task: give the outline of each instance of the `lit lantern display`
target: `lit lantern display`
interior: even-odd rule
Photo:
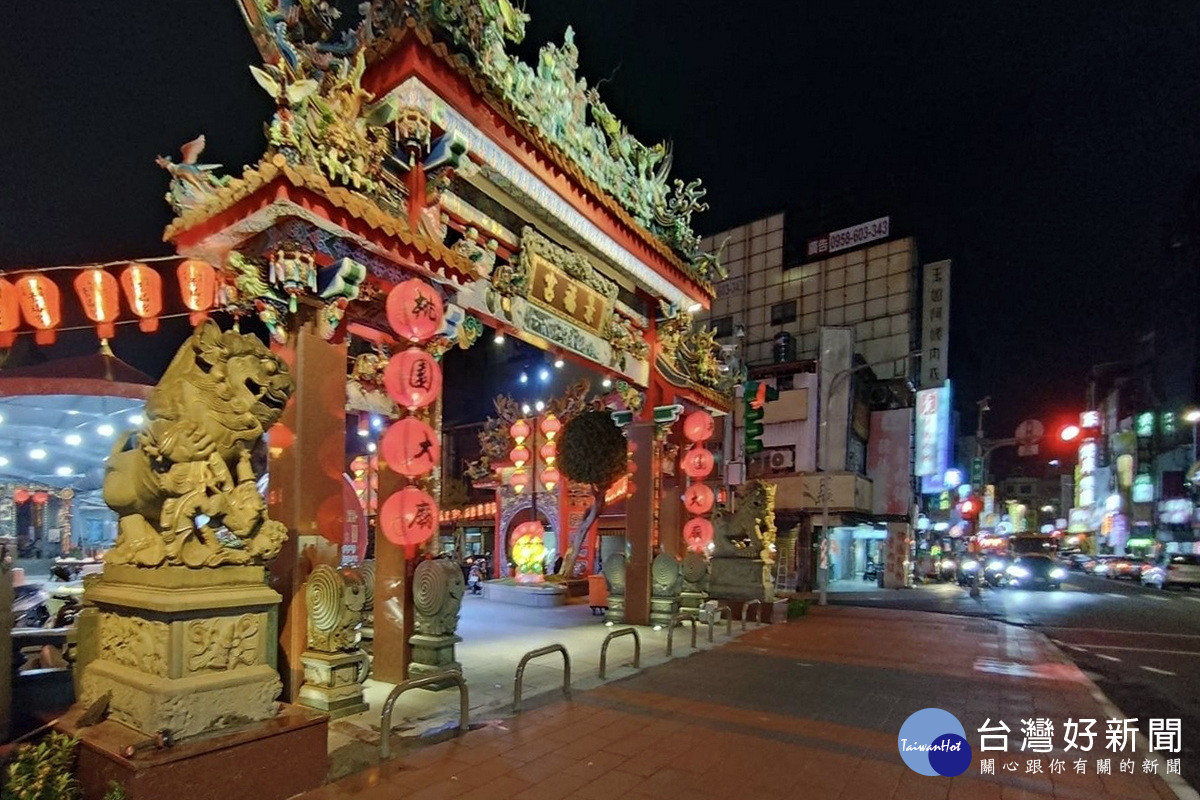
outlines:
[[[157,271],[144,264],[134,262],[130,264],[121,272],[120,283],[130,308],[139,319],[139,328],[144,332],[155,332],[159,325],[158,318],[162,311],[162,278]]]
[[[684,508],[690,513],[696,515],[707,514],[712,508],[715,501],[715,494],[712,488],[702,483],[694,483],[687,487],[683,496]]]
[[[97,325],[97,334],[102,340],[112,338],[115,334],[114,323],[119,314],[119,286],[116,278],[105,270],[98,268],[82,270],[74,279],[74,287],[86,317]]]
[[[548,467],[541,472],[541,481],[547,490],[553,491],[557,485],[561,482],[561,472],[556,468],[552,467]]]
[[[400,405],[410,411],[428,406],[438,397],[442,387],[442,371],[440,366],[430,354],[419,348],[410,348],[391,357],[384,371],[384,386],[389,396]]]
[[[386,312],[389,323],[398,336],[410,341],[422,342],[432,338],[442,326],[444,307],[441,297],[433,287],[420,279],[411,279],[396,285],[389,293],[386,302]]]
[[[693,443],[697,443],[705,441],[712,437],[715,429],[715,424],[712,415],[705,411],[699,410],[691,413],[684,419],[683,431],[686,438]]]
[[[542,418],[540,425],[540,429],[547,439],[552,441],[562,427],[561,421],[554,414],[548,414]]]
[[[516,526],[511,535],[511,549],[512,559],[517,568],[518,580],[525,582],[542,580],[541,569],[547,552],[544,542],[544,527],[540,521],[528,521]]]
[[[414,417],[406,417],[391,424],[385,432],[380,443],[380,450],[387,464],[394,471],[409,478],[428,474],[438,465],[440,458],[440,447],[437,434],[428,424]]]
[[[530,451],[522,445],[519,445],[510,451],[509,456],[510,460],[516,468],[521,468],[529,461],[530,455]]]
[[[515,470],[509,478],[510,485],[515,493],[520,494],[526,489],[529,483],[529,474],[524,470]]]
[[[683,470],[685,474],[694,479],[701,479],[709,475],[713,470],[715,461],[712,454],[707,448],[698,445],[687,451],[683,458]]]
[[[713,540],[714,530],[711,521],[702,517],[694,517],[684,524],[683,533],[683,539],[688,549],[697,552],[704,552]]]
[[[191,312],[189,319],[192,325],[197,325],[204,321],[215,303],[216,295],[216,275],[214,267],[206,262],[194,259],[189,259],[180,263],[177,269],[177,273],[182,302]]]
[[[61,320],[61,309],[59,288],[47,276],[37,274],[20,277],[16,283],[20,306],[26,322],[36,329],[35,342],[45,345],[53,344],[56,339],[56,328]]]
[[[521,444],[531,434],[531,429],[528,423],[523,419],[519,419],[510,426],[509,433],[517,444]]]
[[[557,450],[555,442],[548,442],[540,447],[539,454],[543,461],[548,465],[553,465],[557,457]]]
[[[29,490],[23,487],[15,488],[13,495],[14,502],[18,504],[23,504],[29,501],[31,497]]]
[[[20,305],[17,287],[9,281],[0,278],[0,347],[11,347],[15,339],[17,330],[21,324]]]
[[[433,498],[427,493],[410,485],[389,496],[380,509],[380,526],[387,539],[394,544],[404,546],[415,546],[429,539],[437,531],[439,516],[439,509]]]
[[[36,505],[45,505],[48,501],[50,497],[48,492],[43,491],[38,491],[33,494],[32,499]]]

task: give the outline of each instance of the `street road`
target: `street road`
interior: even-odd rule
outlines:
[[[1200,785],[1200,591],[1158,591],[1124,580],[1108,580],[1072,572],[1061,590],[1053,591],[983,589],[980,598],[970,598],[968,590],[953,584],[925,585],[909,591],[830,593],[831,604],[863,605],[987,617],[1038,630],[1050,637],[1129,718],[1137,717],[1144,732],[1147,718],[1181,718],[1183,735],[1182,767],[1185,779],[1194,786]]]

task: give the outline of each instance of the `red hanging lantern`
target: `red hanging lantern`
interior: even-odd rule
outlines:
[[[33,494],[32,499],[36,505],[43,505],[47,503],[50,497],[48,493],[44,491],[38,491]]]
[[[714,467],[714,458],[711,452],[705,447],[698,445],[690,449],[683,457],[683,470],[685,474],[694,479],[700,479],[709,475]]]
[[[74,279],[74,287],[85,314],[91,321],[97,324],[97,335],[102,339],[112,338],[115,334],[114,322],[119,314],[119,288],[117,279],[105,270],[98,268],[92,268],[81,271]]]
[[[547,490],[553,491],[557,485],[561,482],[561,473],[557,468],[549,467],[541,472],[541,479],[543,484]]]
[[[439,511],[437,504],[429,494],[410,485],[389,496],[380,509],[380,526],[387,539],[394,544],[404,546],[414,546],[428,540],[438,529]]]
[[[27,323],[36,329],[35,340],[39,344],[47,345],[53,344],[56,339],[56,328],[61,320],[61,307],[59,290],[56,284],[46,276],[39,274],[31,274],[19,278],[16,282],[21,310]]]
[[[714,419],[707,411],[699,410],[691,413],[685,417],[683,431],[686,438],[690,441],[695,443],[705,441],[712,437],[715,429]]]
[[[415,410],[430,405],[439,395],[442,385],[442,371],[440,366],[430,354],[419,348],[410,348],[390,358],[384,370],[384,386],[389,396],[400,405],[410,410]]]
[[[444,307],[440,294],[429,284],[419,279],[414,278],[398,284],[389,292],[386,303],[386,313],[389,323],[398,336],[413,342],[423,342],[433,337],[442,326]]]
[[[713,540],[714,532],[712,521],[702,517],[693,517],[683,526],[683,536],[684,542],[688,549],[697,552],[704,552]]]
[[[548,414],[542,418],[540,425],[540,429],[548,440],[553,440],[562,427],[562,423],[554,414]]]
[[[529,461],[530,455],[530,451],[522,445],[519,445],[510,451],[509,456],[511,462],[515,467],[520,468]]]
[[[19,297],[17,287],[9,281],[0,278],[0,347],[11,347],[16,338],[16,332],[21,322]]]
[[[540,446],[539,454],[543,462],[548,465],[553,465],[557,457],[557,448],[555,442],[549,442]]]
[[[132,262],[120,274],[120,282],[127,301],[134,314],[139,318],[139,328],[144,332],[155,332],[159,325],[158,317],[162,311],[162,277],[157,271],[144,264]]]
[[[206,262],[194,259],[189,259],[180,263],[177,270],[182,302],[190,310],[189,321],[193,326],[198,325],[206,319],[216,300],[216,275],[214,267]]]
[[[712,488],[703,483],[694,483],[688,487],[683,496],[684,506],[689,513],[696,515],[705,514],[712,509],[715,499],[715,494]]]
[[[387,464],[394,471],[409,478],[424,475],[432,471],[440,462],[440,446],[436,432],[427,424],[414,417],[407,417],[391,424],[385,432],[380,442],[380,450]]]
[[[527,471],[518,469],[512,473],[509,479],[510,485],[515,493],[521,494],[529,484],[529,476]]]
[[[531,431],[530,425],[523,419],[519,419],[511,425],[509,430],[510,434],[516,443],[521,444],[530,435]]]
[[[23,504],[29,501],[31,497],[29,490],[23,487],[19,487],[14,490],[13,497],[15,503],[19,504]]]

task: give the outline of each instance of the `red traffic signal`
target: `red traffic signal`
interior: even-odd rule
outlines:
[[[958,505],[958,510],[961,517],[965,520],[977,520],[983,509],[983,503],[978,497],[972,496],[961,501]]]

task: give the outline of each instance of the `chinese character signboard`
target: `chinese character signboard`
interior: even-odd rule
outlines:
[[[922,333],[922,350],[919,385],[924,388],[940,387],[947,378],[949,337],[950,289],[950,276],[951,262],[946,260],[925,264],[923,278]]]
[[[912,502],[911,482],[909,474],[912,415],[911,408],[871,412],[869,442],[867,458],[867,474],[873,484],[873,514],[904,515],[908,513]]]
[[[922,390],[917,393],[916,404],[916,456],[915,475],[934,478],[930,485],[936,484],[940,491],[941,478],[947,467],[949,458],[951,393],[949,383],[940,388]]]
[[[870,242],[888,238],[890,234],[890,217],[885,216],[874,220],[838,230],[809,239],[806,246],[806,258],[820,258],[828,254],[850,249]]]
[[[545,258],[537,254],[531,254],[528,260],[530,267],[530,285],[529,300],[557,314],[594,333],[601,333],[609,312],[609,301],[604,295],[588,286],[569,277]]]

